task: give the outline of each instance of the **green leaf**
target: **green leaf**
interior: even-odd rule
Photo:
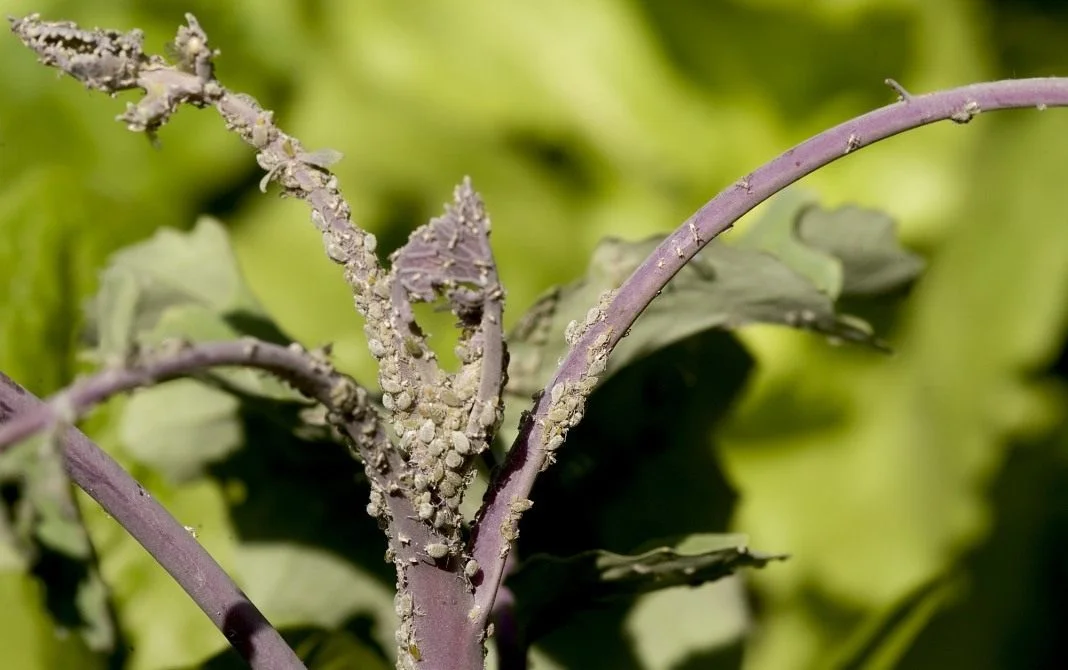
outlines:
[[[245,284],[229,244],[226,231],[213,219],[203,218],[190,233],[162,229],[149,240],[115,253],[103,275],[100,292],[91,308],[91,337],[97,342],[96,359],[114,363],[143,348],[156,346],[175,338],[193,341],[234,339],[251,334],[275,341],[286,340]],[[227,369],[209,372],[205,381],[183,380],[139,391],[123,410],[119,431],[129,454],[167,476],[172,481],[185,481],[202,474],[207,466],[224,458],[242,444],[242,427],[238,416],[239,402],[233,393],[260,399],[305,403],[304,397],[272,377],[244,369]],[[213,388],[208,382],[226,388],[229,393]]]
[[[961,585],[953,576],[939,575],[925,582],[906,594],[885,611],[874,617],[854,634],[841,657],[833,666],[842,670],[870,670],[899,667],[901,659],[917,637],[935,614],[959,593]]]
[[[807,207],[813,198],[796,188],[781,193],[770,201],[763,216],[744,229],[744,234],[734,241],[735,246],[767,252],[804,277],[820,291],[833,299],[840,295],[843,283],[843,267],[834,256],[810,245],[800,239],[796,230],[798,217]]]
[[[897,240],[895,222],[885,213],[853,206],[830,210],[810,206],[804,208],[796,218],[796,234],[804,245],[821,251],[840,260],[843,276],[841,292],[845,296],[872,295],[894,291],[916,279],[926,264],[920,257],[904,249]]]
[[[742,535],[707,535],[689,536],[673,546],[663,546],[635,555],[622,555],[600,550],[587,551],[570,557],[536,555],[523,562],[507,583],[516,595],[517,616],[532,640],[556,626],[567,613],[620,599],[630,599],[642,594],[679,586],[694,586],[718,580],[746,567],[764,567],[769,561],[782,560],[787,556],[750,552]]]
[[[890,290],[915,277],[920,267],[912,256],[895,255],[883,248],[888,243],[897,249],[893,238],[885,239],[887,218],[853,209],[829,217],[810,214],[818,231],[851,226],[876,229],[856,242],[833,249],[840,257],[814,248],[793,234],[799,200],[793,196],[776,200],[775,207],[734,246],[714,240],[671,280],[609,357],[608,375],[646,354],[709,328],[732,329],[751,323],[771,323],[814,331],[839,339],[875,346],[880,345],[868,325],[855,317],[837,314],[833,300],[840,285]],[[545,384],[567,348],[562,334],[570,320],[582,321],[603,291],[616,288],[660,242],[660,237],[637,242],[607,239],[598,246],[583,279],[549,293],[532,308],[510,335],[509,393],[527,397]],[[874,275],[862,274],[871,263],[879,269]],[[800,212],[821,211],[805,207]],[[844,276],[842,267],[852,268]]]
[[[193,339],[205,333],[234,332],[231,322],[242,317],[265,322],[272,335],[279,335],[249,288],[245,284],[229,244],[225,229],[216,221],[205,217],[188,233],[165,229],[159,230],[151,239],[124,249],[113,255],[102,277],[101,289],[90,309],[90,333],[96,346],[96,356],[102,361],[122,360],[139,346],[156,342],[164,335]],[[187,321],[168,314],[175,308],[198,308]]]
[[[201,474],[210,463],[221,460],[243,443],[242,428],[237,416],[240,403],[233,395],[210,387],[198,381],[182,379],[137,393],[127,403],[120,420],[120,437],[128,453],[141,463],[152,467],[174,481],[187,481]]]
[[[0,552],[0,558],[8,569],[31,570],[40,576],[48,608],[58,628],[74,632],[88,649],[106,654],[115,651],[118,634],[109,606],[107,589],[100,578],[91,544],[73,495],[72,486],[52,436],[38,436],[0,454],[0,483],[10,486],[15,496],[0,503],[0,540],[7,545]]]

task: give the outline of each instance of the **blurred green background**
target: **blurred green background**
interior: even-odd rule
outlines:
[[[867,149],[804,180],[825,205],[853,202],[892,213],[907,245],[928,257],[930,268],[905,301],[865,307],[865,313],[897,351],[890,357],[767,326],[739,332],[754,364],[732,413],[708,436],[709,484],[737,495],[725,526],[749,535],[753,547],[792,556],[739,581],[643,597],[622,622],[629,660],[604,660],[594,626],[546,643],[534,667],[592,667],[696,668],[957,667],[1063,667],[1068,658],[1068,469],[1066,314],[1068,306],[1068,113],[1052,110],[984,114],[965,127],[941,123]],[[188,10],[196,15],[221,53],[217,74],[227,86],[253,94],[310,149],[330,147],[346,155],[336,168],[357,220],[391,250],[441,207],[462,175],[471,175],[494,220],[493,239],[513,323],[545,288],[580,275],[597,241],[608,234],[634,239],[672,229],[715,193],[781,151],[830,125],[893,100],[886,76],[917,92],[999,78],[1065,74],[1068,68],[1068,5],[1054,0],[568,1],[420,0],[7,2],[3,11],[144,32],[148,49],[159,52]],[[59,80],[10,36],[0,44],[0,369],[40,395],[58,390],[74,376],[81,310],[109,253],[164,226],[189,229],[200,214],[214,214],[228,227],[247,281],[285,330],[310,346],[333,341],[340,365],[368,383],[374,376],[350,298],[299,202],[260,195],[253,154],[208,111],[183,110],[161,133],[159,149],[113,122],[123,104]],[[358,564],[311,545],[246,537],[228,507],[250,495],[224,474],[176,484],[123,451],[115,412],[104,411],[88,426],[214,553],[277,625],[349,630],[348,667],[384,667],[378,655],[391,647],[391,582],[378,558],[385,545],[362,516],[361,493],[314,503],[361,529],[346,541],[376,559]],[[123,651],[108,658],[90,652],[50,604],[45,572],[0,546],[0,665],[6,668],[115,667],[148,670],[196,665],[226,646],[201,613],[110,519],[80,498]],[[708,413],[721,413],[723,398],[708,397]],[[269,474],[285,481],[284,459]],[[587,645],[586,656],[559,651]]]

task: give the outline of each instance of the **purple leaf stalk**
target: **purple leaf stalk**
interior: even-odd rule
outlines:
[[[231,92],[215,79],[207,35],[190,14],[174,40],[175,64],[142,51],[142,33],[81,29],[71,23],[45,22],[33,15],[11,20],[12,30],[44,63],[73,76],[89,88],[110,94],[136,88],[145,94],[118,117],[132,130],[155,133],[182,104],[215,108],[229,128],[257,150],[257,162],[286,195],[306,200],[329,257],[342,267],[379,371],[383,407],[373,408],[368,393],[313,353],[251,340],[174,346],[130,357],[125,363],[78,382],[43,404],[0,374],[0,450],[38,431],[67,425],[112,395],[224,365],[254,367],[276,375],[327,408],[329,418],[363,463],[372,487],[367,512],[377,518],[388,539],[387,559],[396,566],[397,667],[465,670],[483,666],[486,639],[493,634],[495,611],[502,616],[501,657],[520,667],[525,656],[510,625],[510,593],[504,609],[495,609],[522,514],[533,506],[529,496],[538,474],[551,465],[569,430],[581,421],[586,402],[616,345],[668,281],[708,243],[754,207],[800,178],[854,151],[906,130],[947,119],[963,125],[986,110],[1068,105],[1068,78],[999,81],[915,96],[890,79],[899,101],[827,130],[779,156],[721,192],[665,239],[618,289],[605,293],[582,320],[567,327],[568,354],[523,420],[517,437],[473,520],[463,519],[459,504],[501,420],[507,356],[502,333],[503,292],[489,243],[490,221],[480,198],[465,179],[445,214],[413,232],[407,244],[393,254],[388,271],[377,261],[374,236],[358,228],[329,168],[330,152],[308,152],[274,123],[273,115],[248,95]],[[91,495],[169,571],[254,668],[303,668],[277,633],[197,542],[109,457],[77,430],[68,429],[61,438],[71,478]],[[412,303],[445,300],[459,322],[458,372],[444,372],[415,320]]]

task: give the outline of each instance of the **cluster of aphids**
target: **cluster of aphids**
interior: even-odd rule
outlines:
[[[554,384],[550,390],[550,405],[541,426],[543,433],[545,456],[542,470],[554,463],[556,450],[563,444],[568,430],[576,426],[582,419],[586,400],[600,381],[600,377],[606,370],[610,344],[613,334],[613,326],[604,326],[586,347],[586,366],[576,381],[564,381]],[[565,340],[570,347],[579,346],[587,333],[596,326],[604,323],[607,308],[614,296],[614,290],[602,292],[597,304],[589,309],[583,321],[573,320],[565,328]]]

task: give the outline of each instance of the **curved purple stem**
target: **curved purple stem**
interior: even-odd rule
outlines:
[[[722,191],[666,238],[617,290],[602,319],[588,328],[569,352],[522,425],[506,461],[485,496],[474,533],[472,553],[484,571],[484,579],[477,587],[475,601],[483,612],[491,612],[496,592],[502,582],[509,543],[500,529],[509,518],[511,501],[527,498],[545,462],[543,426],[551,403],[549,391],[556,385],[580,380],[588,371],[587,352],[600,336],[610,352],[646,307],[674,275],[709,242],[761,202],[810,173],[850,153],[901,132],[946,119],[963,125],[982,112],[1014,108],[1068,106],[1068,78],[1038,78],[984,83],[917,96],[908,95],[897,85],[902,100],[855,118],[823,132],[789,150]]]
[[[211,556],[185,528],[112,458],[76,428],[65,431],[61,442],[66,468],[72,480],[95,500],[113,517],[150,553],[191,597],[254,670],[303,670],[305,666],[262,614]],[[49,414],[49,407],[0,372],[0,425],[13,416]]]

